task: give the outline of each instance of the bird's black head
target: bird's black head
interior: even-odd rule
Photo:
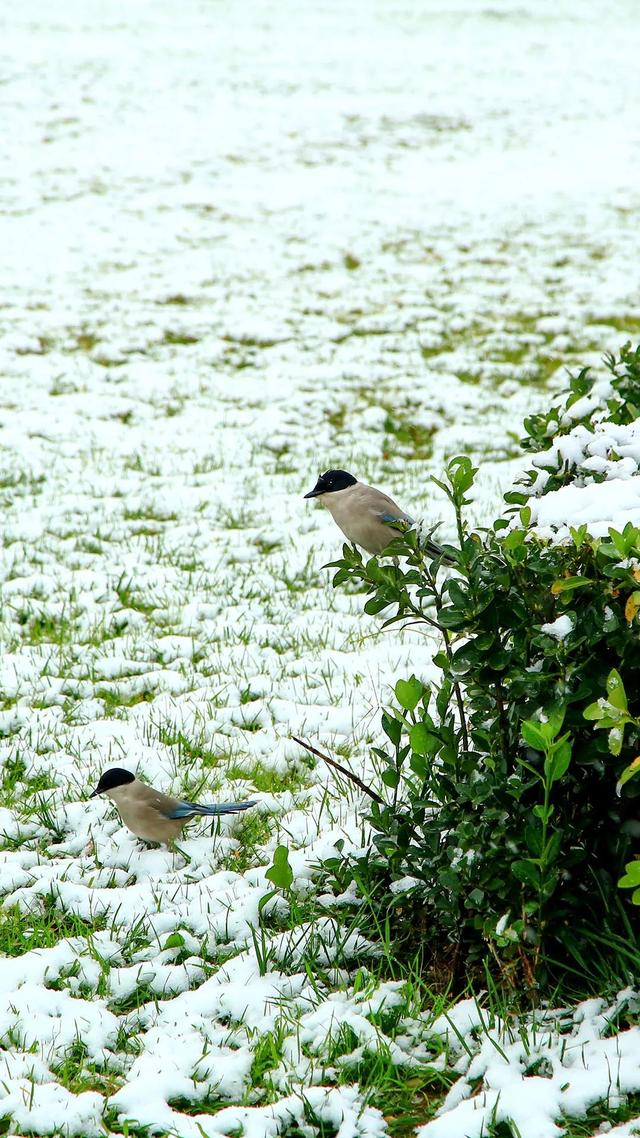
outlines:
[[[89,797],[94,797],[108,792],[116,788],[130,783],[134,781],[135,777],[133,773],[122,768],[116,767],[108,769],[102,773],[97,787]]]
[[[320,475],[315,486],[312,491],[304,495],[305,498],[312,498],[320,496],[326,493],[343,490],[355,484],[357,480],[354,476],[346,471],[338,469],[331,469]]]

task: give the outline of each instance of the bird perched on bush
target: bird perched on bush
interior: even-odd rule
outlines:
[[[398,534],[393,523],[404,523],[408,527],[414,524],[414,519],[402,510],[392,498],[377,489],[359,481],[349,472],[338,469],[331,469],[319,476],[315,486],[310,492],[304,495],[305,499],[316,498],[328,509],[336,523],[350,542],[359,546],[371,555],[380,555]],[[430,539],[426,544],[428,551],[437,556],[444,554],[442,548]]]
[[[112,767],[102,773],[97,787],[89,797],[106,795],[114,802],[126,827],[142,840],[163,843],[170,846],[179,835],[185,822],[197,815],[214,816],[241,812],[256,804],[252,801],[241,803],[231,803],[204,805],[178,799],[158,791],[135,778],[134,773],[122,768]]]

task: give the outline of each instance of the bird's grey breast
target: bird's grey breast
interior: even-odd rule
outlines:
[[[324,494],[321,499],[322,504],[329,510],[337,524],[341,526],[343,522],[348,522],[351,517],[356,516],[362,510],[361,495],[357,492],[361,484],[357,483],[342,490]]]
[[[393,532],[385,523],[388,517],[405,518],[404,514],[393,500],[374,488],[362,483],[357,483],[344,490],[324,495],[323,503],[330,511],[336,523],[349,540],[372,554],[377,554],[383,551],[394,536]]]

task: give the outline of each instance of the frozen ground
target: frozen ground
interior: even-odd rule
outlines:
[[[501,1118],[515,1119],[521,1138],[552,1138],[568,1117],[607,1097],[610,1109],[640,1087],[636,1030],[614,1033],[618,1006],[586,1004],[519,1032],[462,1004],[452,1012],[458,1031],[404,988],[380,980],[374,955],[331,899],[316,896],[317,863],[338,841],[364,842],[355,799],[341,798],[326,772],[309,765],[289,736],[303,733],[362,769],[393,679],[407,671],[430,672],[428,645],[362,617],[360,598],[333,593],[321,566],[341,548],[329,517],[301,499],[322,468],[339,464],[393,492],[412,513],[451,522],[428,480],[446,457],[466,449],[483,463],[477,517],[490,517],[514,470],[521,418],[546,399],[566,366],[640,334],[640,131],[638,124],[640,24],[635,1],[528,0],[260,2],[26,3],[13,7],[0,41],[0,250],[0,496],[3,512],[2,581],[0,938],[11,958],[0,964],[0,1114],[14,1133],[163,1132],[183,1136],[338,1133],[372,1138],[403,1126],[373,1106],[377,1062],[424,1086],[423,1122],[455,1079],[441,1115],[422,1131],[424,1138],[488,1135]],[[192,860],[140,847],[102,800],[84,800],[103,767],[128,764],[166,789],[203,798],[257,797],[259,808],[214,834],[195,824],[182,845]],[[280,841],[290,847],[298,911],[254,934],[268,865]]]

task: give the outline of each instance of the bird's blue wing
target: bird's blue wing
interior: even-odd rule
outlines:
[[[240,812],[256,804],[252,801],[240,803],[228,803],[205,805],[198,804],[185,801],[180,801],[170,812],[166,813],[166,817],[173,820],[185,819],[197,815],[214,816],[222,814],[235,813]]]
[[[414,520],[407,515],[399,515],[386,512],[380,514],[380,520],[386,523],[394,523],[403,522],[409,525],[414,524]]]
[[[175,820],[185,819],[192,816],[198,812],[198,807],[193,804],[186,801],[180,801],[170,810],[163,812],[168,819]]]

